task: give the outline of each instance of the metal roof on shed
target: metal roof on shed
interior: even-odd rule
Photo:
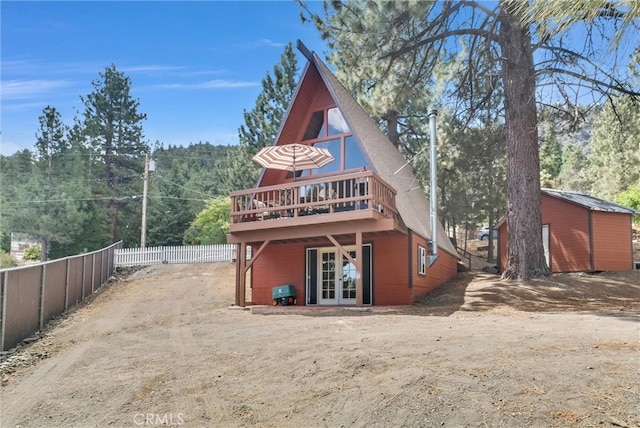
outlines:
[[[552,189],[546,188],[542,188],[541,191],[550,196],[566,200],[582,206],[594,211],[613,212],[629,214],[640,214],[640,211],[626,207],[588,195],[575,192]]]

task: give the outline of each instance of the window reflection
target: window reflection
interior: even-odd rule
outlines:
[[[312,115],[309,121],[308,125],[302,138],[302,142],[303,141],[309,140],[324,136],[324,111],[315,111]]]
[[[335,107],[328,110],[328,135],[330,136],[332,135],[348,133],[349,129],[347,124],[339,109]]]
[[[335,160],[321,168],[313,170],[312,174],[320,174],[341,171],[341,161],[342,157],[341,150],[341,143],[340,139],[335,139],[327,141],[315,143],[314,146],[315,147],[328,149],[333,156]]]
[[[358,144],[353,136],[349,136],[345,138],[345,169],[362,168],[367,166],[367,163],[362,153]]]

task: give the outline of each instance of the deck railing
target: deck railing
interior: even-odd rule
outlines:
[[[395,199],[396,191],[372,171],[363,171],[313,179],[304,179],[294,182],[239,191],[231,193],[231,224],[285,218],[292,218],[309,215],[334,213],[357,210],[374,210],[389,218],[394,218],[397,214]]]

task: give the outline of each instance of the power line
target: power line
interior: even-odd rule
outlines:
[[[132,195],[134,196],[106,197],[78,198],[70,199],[58,199],[36,200],[14,201],[2,202],[2,205],[17,206],[21,205],[25,205],[33,203],[40,203],[63,202],[75,202],[84,201],[107,200],[116,200],[120,201],[123,200],[130,199],[134,200],[141,197],[141,195]]]
[[[67,199],[58,199],[38,200],[12,201],[2,202],[2,206],[15,206],[26,205],[34,203],[54,203],[75,202],[84,201],[107,200],[116,200],[120,201],[129,199],[133,200],[142,199],[142,195],[132,195],[134,196],[106,197],[83,198]],[[209,199],[191,198],[186,198],[166,196],[148,197],[155,200],[164,199],[181,200],[190,201],[197,201],[206,202],[213,198],[209,196]]]
[[[200,194],[206,196],[211,199],[214,197],[210,195],[193,189],[191,189],[167,179],[161,176],[156,174],[156,178],[157,177],[167,182],[176,186],[192,192]]]

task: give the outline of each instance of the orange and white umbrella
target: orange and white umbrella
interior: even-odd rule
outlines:
[[[292,171],[295,181],[295,172],[299,170],[320,168],[335,160],[328,149],[295,143],[290,144],[266,147],[260,150],[252,159],[265,168],[285,170]]]

